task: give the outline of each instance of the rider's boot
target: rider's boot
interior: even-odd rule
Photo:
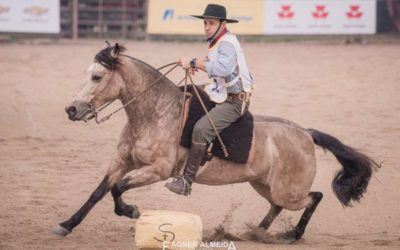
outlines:
[[[193,142],[192,141],[189,154],[184,171],[182,176],[178,176],[174,181],[165,185],[169,190],[178,194],[186,196],[190,194],[191,190],[191,186],[194,181],[200,165],[205,154],[207,148],[207,144],[204,144]]]

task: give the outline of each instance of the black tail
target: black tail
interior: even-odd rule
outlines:
[[[332,136],[313,129],[306,129],[311,135],[315,144],[332,152],[343,168],[336,175],[332,183],[332,187],[336,196],[344,206],[351,206],[351,201],[359,201],[363,194],[366,190],[373,170],[375,170],[381,166],[366,155],[350,147],[345,145],[336,138]]]

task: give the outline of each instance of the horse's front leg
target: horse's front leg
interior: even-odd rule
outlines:
[[[132,174],[126,177],[114,185],[111,192],[114,199],[115,207],[115,213],[120,216],[126,216],[130,218],[138,218],[140,215],[138,208],[135,206],[129,205],[124,202],[121,197],[122,193],[132,188],[138,187],[151,184],[160,181],[168,179],[171,171],[160,171],[162,167],[166,167],[167,166],[150,165],[133,171]]]
[[[71,232],[73,228],[80,224],[85,217],[98,201],[102,199],[110,190],[114,184],[121,180],[124,175],[129,171],[126,163],[121,157],[117,156],[112,163],[107,172],[104,178],[89,198],[79,210],[69,219],[59,224],[53,231],[55,233],[59,235],[65,236]]]

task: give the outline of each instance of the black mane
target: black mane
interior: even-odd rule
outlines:
[[[120,64],[120,61],[118,56],[120,52],[122,52],[126,50],[126,48],[122,45],[120,45],[116,44],[113,48],[109,45],[96,54],[95,58],[95,62],[98,62],[108,69],[113,70],[115,69],[118,64]]]
[[[113,46],[110,45],[108,41],[106,41],[106,42],[108,46],[97,53],[94,60],[110,70],[115,70],[122,62],[122,60],[120,60],[120,56],[128,58],[136,62],[140,65],[149,69],[149,73],[155,77],[156,78],[160,77],[162,74],[160,71],[147,63],[143,61],[125,54],[119,53],[126,51],[126,47],[117,43]],[[166,79],[173,84],[167,77]]]
[[[119,58],[119,55],[123,56],[140,63],[148,67],[152,70],[152,73],[159,75],[160,73],[157,69],[145,62],[136,58],[124,54],[120,54],[120,52],[123,52],[127,50],[126,47],[117,43],[114,47],[110,46],[108,42],[107,41],[108,46],[96,54],[95,58],[95,62],[97,62],[101,64],[108,69],[113,70],[117,68],[115,67],[122,63],[121,62]]]

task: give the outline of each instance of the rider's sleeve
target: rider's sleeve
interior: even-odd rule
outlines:
[[[218,50],[218,55],[216,61],[210,61],[205,63],[205,65],[209,78],[216,77],[226,77],[232,73],[232,72],[235,68],[237,63],[236,56],[236,52],[234,46],[230,43],[225,41],[221,41],[219,45]]]

